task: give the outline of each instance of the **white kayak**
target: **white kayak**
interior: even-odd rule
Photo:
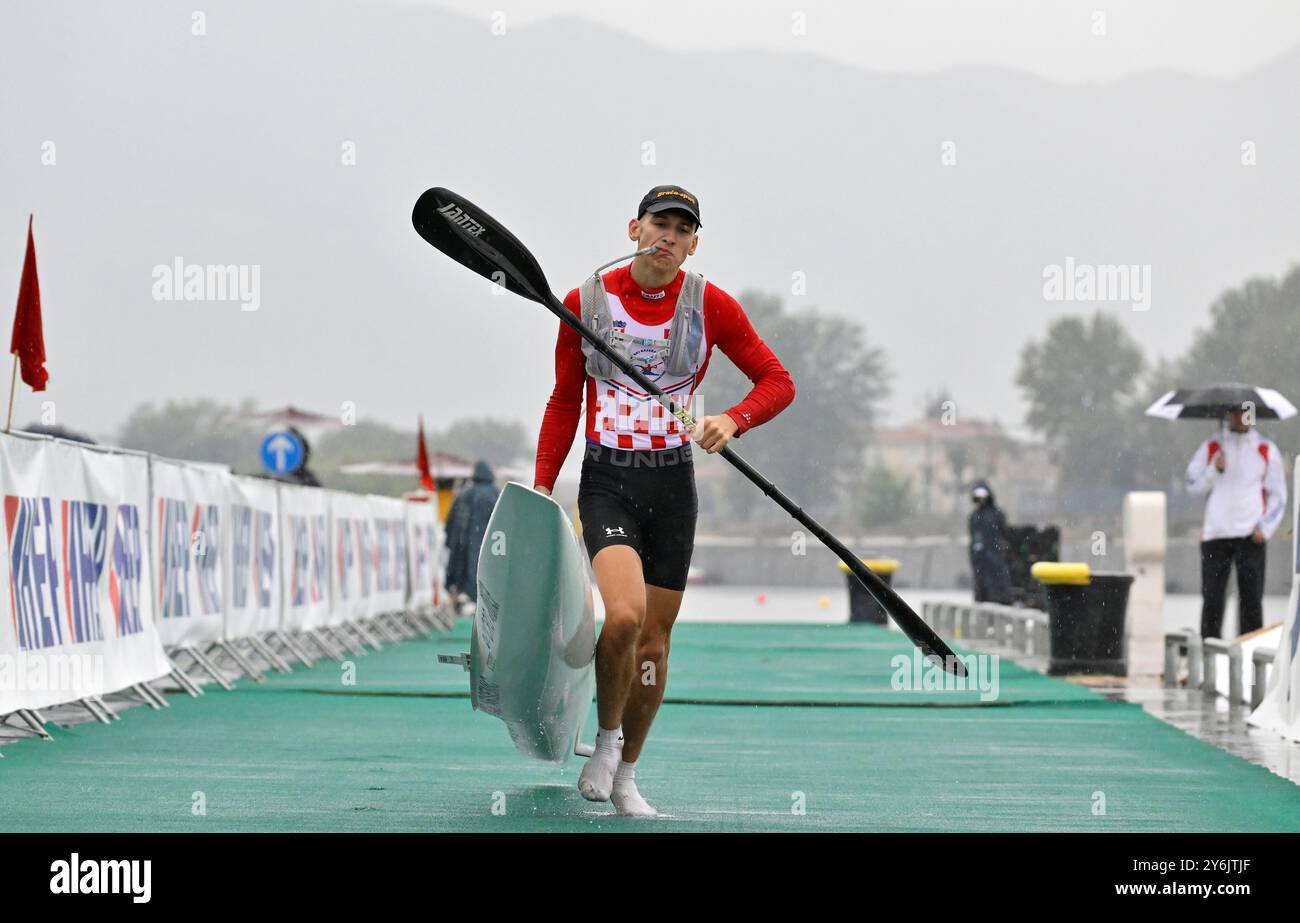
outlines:
[[[553,499],[516,482],[506,483],[495,505],[481,546],[477,574],[478,596],[468,660],[472,707],[505,721],[516,748],[529,757],[563,763],[573,751],[591,705],[594,687],[595,611],[585,551],[562,507]]]

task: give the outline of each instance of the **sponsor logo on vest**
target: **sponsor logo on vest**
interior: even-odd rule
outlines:
[[[486,228],[472,218],[458,206],[453,203],[449,203],[437,212],[451,223],[460,227],[472,236],[479,237]]]
[[[642,374],[652,381],[655,381],[662,377],[666,369],[665,356],[666,351],[652,346],[638,348],[631,351],[628,357],[633,364]]]

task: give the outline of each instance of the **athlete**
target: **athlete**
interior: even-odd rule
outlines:
[[[535,490],[549,494],[572,443],[586,393],[585,450],[579,488],[579,517],[606,615],[596,648],[598,730],[595,751],[580,774],[577,787],[588,801],[611,801],[621,815],[651,817],[658,813],[640,796],[634,779],[637,761],[665,691],[671,630],[680,608],[692,554],[697,511],[691,440],[710,454],[781,412],[795,398],[793,380],[769,347],[759,338],[736,299],[681,266],[697,250],[700,213],[698,198],[678,186],[656,186],[647,193],[627,227],[628,239],[654,250],[569,292],[564,304],[690,413],[715,345],[755,384],[747,397],[722,413],[699,418],[690,433],[658,400],[643,391],[569,326],[561,323],[556,348],[556,385],[545,410],[536,455]]]

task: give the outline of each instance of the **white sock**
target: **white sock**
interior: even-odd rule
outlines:
[[[620,815],[635,817],[655,817],[659,813],[642,798],[635,783],[635,772],[636,762],[629,763],[620,760],[611,789],[611,800]]]
[[[623,738],[621,726],[614,729],[599,728],[596,737],[596,748],[598,752],[612,753],[616,752],[621,753]]]
[[[595,753],[589,758],[578,779],[578,788],[583,797],[592,801],[609,801],[617,765],[620,761],[623,738],[621,727],[614,729],[600,729],[597,734]]]

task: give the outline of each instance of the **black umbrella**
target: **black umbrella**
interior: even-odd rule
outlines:
[[[1146,410],[1146,415],[1166,419],[1221,419],[1227,411],[1244,409],[1248,403],[1253,406],[1256,419],[1286,419],[1298,413],[1296,407],[1279,392],[1273,389],[1236,383],[1225,383],[1197,387],[1176,389],[1166,393]]]

